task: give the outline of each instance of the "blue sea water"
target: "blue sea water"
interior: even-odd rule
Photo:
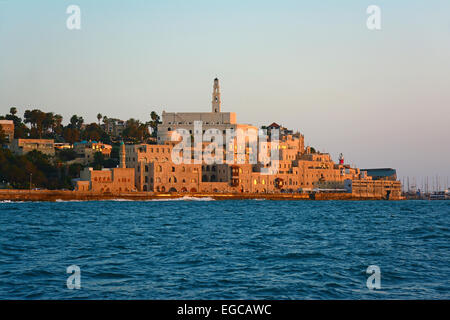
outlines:
[[[450,299],[450,201],[263,201],[249,200],[245,201],[156,201],[140,202],[120,201],[36,203],[0,203],[0,299]],[[381,290],[369,290],[365,284],[369,275],[365,272],[369,265],[378,265],[381,271]],[[66,267],[77,264],[81,270],[81,290],[68,290]]]

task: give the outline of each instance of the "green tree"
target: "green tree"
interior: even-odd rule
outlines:
[[[31,126],[31,134],[32,138],[42,138],[42,137],[44,130],[44,125],[47,118],[47,114],[37,109],[33,109],[35,110],[26,110],[24,114],[24,121],[25,123],[29,123]]]
[[[159,123],[160,125],[160,116],[154,111],[152,111],[150,115],[151,120],[149,123],[149,125],[152,130],[152,136],[156,137],[157,135],[157,128]]]
[[[148,125],[132,118],[127,121],[126,126],[123,132],[122,133],[122,137],[128,141],[141,142],[146,138],[150,136],[148,129]]]
[[[59,135],[62,135],[63,131],[63,124],[62,126],[63,117],[61,115],[57,114],[54,117],[54,132]]]
[[[104,155],[100,152],[96,152],[94,155],[94,161],[92,165],[92,166],[94,169],[95,170],[101,170],[103,167],[105,160]]]
[[[102,114],[98,113],[97,116],[98,121],[98,125],[100,126],[100,122],[102,118]]]
[[[63,137],[66,142],[72,144],[80,141],[80,132],[77,128],[73,128],[69,125],[70,126],[65,127],[63,131]]]
[[[77,158],[77,156],[76,152],[72,149],[64,149],[57,152],[57,157],[63,162],[71,161]]]
[[[78,117],[77,115],[73,115],[70,119],[70,123],[69,126],[71,126],[72,128],[76,128],[80,131],[84,123],[84,121],[83,117]]]
[[[82,139],[86,140],[101,141],[107,143],[101,138],[104,138],[104,132],[103,128],[99,125],[95,123],[90,123],[92,124],[87,125],[85,129],[82,132]],[[106,140],[109,140],[109,136],[108,139]]]

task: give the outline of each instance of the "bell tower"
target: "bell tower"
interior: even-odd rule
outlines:
[[[219,79],[215,77],[214,82],[212,98],[212,112],[215,113],[219,113],[222,111],[220,110],[221,106],[220,92]]]

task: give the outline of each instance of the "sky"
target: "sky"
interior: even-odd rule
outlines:
[[[22,116],[26,109],[36,108],[61,114],[67,123],[71,115],[77,114],[89,122],[96,121],[97,113],[126,120],[133,117],[147,122],[151,111],[185,112],[210,110],[213,79],[217,76],[221,81],[222,111],[236,112],[238,122],[261,126],[275,122],[303,133],[308,144],[323,152],[329,152],[335,161],[343,152],[346,162],[362,168],[392,167],[397,169],[399,177],[416,177],[418,185],[423,177],[440,175],[442,185],[450,175],[450,1],[446,0],[371,0],[271,1],[229,0],[225,1],[205,0],[176,1],[168,0],[72,0],[0,0],[0,114],[6,114],[11,106],[16,106]],[[67,7],[74,4],[81,8],[81,30],[70,30],[66,27]],[[378,5],[381,10],[381,30],[369,30],[366,25],[368,5]]]

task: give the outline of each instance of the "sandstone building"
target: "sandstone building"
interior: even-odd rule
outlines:
[[[366,171],[346,165],[342,157],[338,163],[334,162],[329,154],[316,152],[304,144],[304,136],[282,127],[274,122],[266,128],[279,130],[279,139],[268,138],[265,151],[276,148],[279,156],[275,173],[269,175],[264,170],[275,163],[250,162],[255,146],[246,139],[244,145],[236,145],[236,138],[231,145],[224,144],[222,152],[232,154],[233,163],[212,163],[191,161],[187,163],[176,164],[172,158],[172,154],[179,141],[172,141],[172,133],[179,128],[187,130],[194,141],[195,134],[201,134],[210,129],[215,130],[218,134],[225,135],[225,130],[258,129],[254,126],[237,124],[235,112],[221,113],[221,103],[219,81],[214,79],[212,106],[211,112],[185,113],[162,113],[162,123],[158,127],[158,144],[122,145],[121,150],[120,168],[98,172],[90,169],[84,173],[78,189],[105,192],[120,192],[132,190],[131,181],[135,190],[143,192],[171,192],[254,193],[333,192],[346,192],[359,197],[379,197],[393,199],[401,199],[401,183],[395,179],[378,179],[369,175]],[[195,121],[203,121],[203,132],[194,132]],[[209,143],[201,141],[202,150],[208,147]],[[241,164],[235,160],[242,156],[245,161]],[[259,152],[261,144],[255,145]]]
[[[76,182],[75,190],[81,192],[109,193],[116,194],[132,192],[136,191],[135,183],[134,168],[125,168],[125,146],[122,142],[120,152],[120,164],[119,168],[99,170],[93,170],[93,168],[86,168],[81,172],[79,181]]]
[[[236,120],[236,114],[233,112],[221,112],[221,101],[219,81],[216,77],[214,81],[212,99],[212,107],[211,112],[200,112],[178,113],[170,113],[163,111],[162,116],[162,123],[158,125],[158,134],[157,141],[159,144],[163,144],[168,141],[171,141],[173,132],[177,129],[186,129],[191,135],[198,134],[204,134],[208,130],[212,130],[223,135],[223,140],[225,141],[226,130],[229,129],[233,131],[240,129],[245,130],[252,129],[257,130],[257,127],[245,124],[238,124]],[[202,121],[202,132],[194,132],[194,125],[195,121]]]
[[[3,131],[6,137],[7,142],[9,143],[13,141],[14,137],[14,131],[15,127],[14,126],[14,122],[11,120],[0,120],[0,127]]]
[[[94,141],[84,141],[82,142],[76,143],[73,145],[73,149],[76,153],[78,162],[83,163],[81,164],[87,165],[93,162],[95,158],[95,153],[100,152],[105,159],[109,159],[112,151],[112,146],[110,145]]]
[[[51,156],[55,156],[54,139],[14,139],[11,144],[10,148],[13,153],[17,155],[24,155],[30,152],[35,150],[47,155]]]

